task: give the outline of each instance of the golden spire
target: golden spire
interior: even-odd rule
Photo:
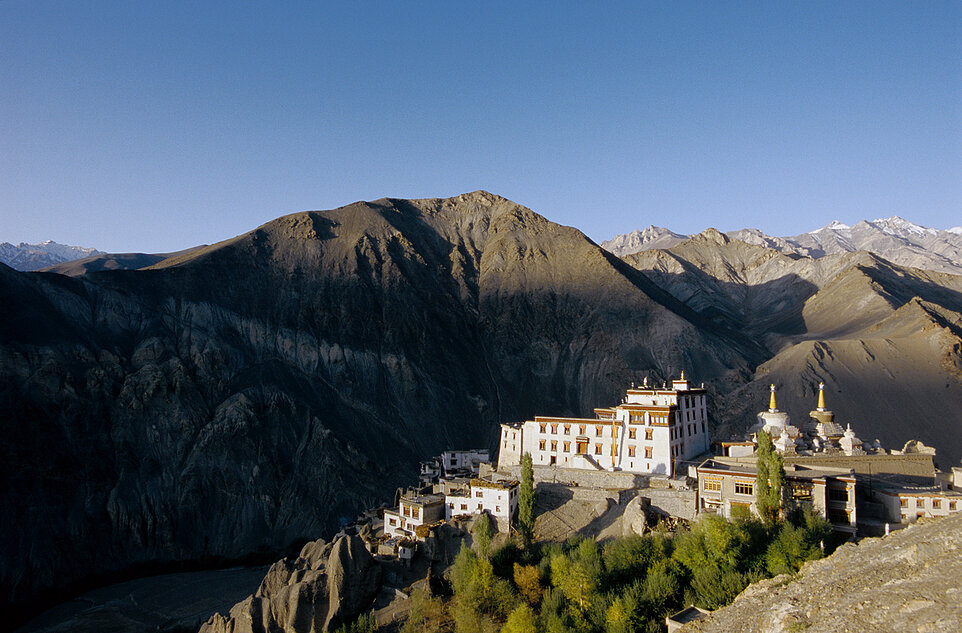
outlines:
[[[825,403],[823,389],[824,391],[824,382],[819,382],[819,392],[817,408],[818,411],[825,411]]]
[[[680,380],[684,381],[685,379],[685,374],[684,370],[682,370],[680,376]]]
[[[773,412],[777,411],[776,398],[775,393],[776,389],[774,384],[770,384],[770,389],[771,393],[770,398],[770,404],[769,411]]]

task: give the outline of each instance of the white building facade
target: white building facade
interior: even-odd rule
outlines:
[[[622,471],[671,476],[675,473],[677,464],[709,451],[706,389],[691,386],[682,373],[682,377],[661,388],[649,388],[646,383],[640,388],[628,389],[622,403],[614,407],[595,409],[596,419],[536,416],[532,421],[501,425],[498,467],[518,465],[524,452],[530,452],[534,465],[554,465],[565,468]]]
[[[415,528],[420,525],[433,523],[445,518],[445,510],[444,497],[440,495],[424,495],[410,496],[406,495],[401,497],[398,509],[384,509],[383,532],[387,537],[404,536],[410,537],[415,535]]]
[[[479,479],[472,479],[468,487],[445,495],[445,519],[449,520],[456,516],[487,512],[497,523],[499,531],[508,531],[517,511],[519,485],[517,481],[495,482]]]

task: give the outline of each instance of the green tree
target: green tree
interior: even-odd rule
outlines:
[[[490,518],[487,512],[482,512],[475,521],[472,530],[478,548],[478,552],[482,557],[487,557],[493,531]]]
[[[784,467],[782,457],[774,448],[771,436],[764,429],[757,432],[757,460],[756,503],[760,516],[769,529],[774,529],[777,525],[782,504],[782,491],[785,479]]]
[[[518,527],[526,546],[530,543],[533,537],[534,522],[535,518],[534,511],[535,494],[533,476],[533,462],[530,452],[525,452],[522,457],[521,483],[519,488],[518,505]]]
[[[411,594],[409,615],[399,633],[441,633],[444,618],[444,610],[442,602],[439,598],[434,597],[425,588],[418,588]]]
[[[537,624],[534,611],[526,604],[521,604],[510,613],[504,626],[501,630],[501,633],[538,633]]]
[[[596,542],[585,538],[566,555],[554,555],[551,560],[551,580],[553,585],[561,590],[568,602],[579,610],[583,616],[591,606],[597,590],[601,574],[601,561]]]

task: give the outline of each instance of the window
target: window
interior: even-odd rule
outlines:
[[[479,498],[483,497],[483,493],[481,490],[477,490],[476,492],[475,490],[475,497]]]
[[[952,511],[956,511],[957,507],[957,502],[955,501],[950,501],[949,504],[949,510]]]
[[[933,499],[932,503],[933,509],[940,509],[941,507],[941,499]]]
[[[406,516],[410,517],[411,515],[411,510],[409,506],[402,506],[403,510],[403,515]]]
[[[398,525],[395,518],[390,518],[389,521],[389,525],[394,526]]]
[[[545,433],[546,431],[547,424],[545,423],[540,423],[540,431],[541,433]]]
[[[636,429],[632,428],[629,428],[629,439],[635,439],[636,437]]]
[[[745,495],[753,495],[753,484],[746,482],[737,482],[736,480],[734,487],[736,494]]]
[[[448,505],[450,509],[454,509],[455,505],[452,501],[451,503],[448,504]]]
[[[646,429],[646,435],[645,439],[650,441],[653,440],[653,429],[648,428],[650,429]]]
[[[563,442],[563,451],[566,452],[570,452],[570,441],[567,441]]]
[[[500,506],[496,506],[495,511],[500,514],[501,510]]]
[[[596,428],[596,436],[601,438],[603,430],[602,432],[603,427],[600,425],[596,425],[595,430]]]
[[[579,425],[579,434],[584,435],[586,432],[586,425]]]
[[[702,429],[702,433],[705,433],[706,431],[706,427],[705,422],[702,422],[701,425]]]
[[[830,523],[841,524],[850,524],[849,516],[847,512],[843,510],[838,510],[828,509],[828,519]]]
[[[705,479],[703,486],[703,490],[707,492],[721,492],[721,481],[716,479]]]
[[[597,455],[601,455],[602,453],[602,445],[600,444],[595,444],[595,454]]]
[[[905,498],[900,498],[900,507],[904,508],[908,506],[907,502],[908,500]]]
[[[466,511],[468,508],[467,503],[463,503],[460,505],[460,509]]]
[[[839,488],[829,488],[829,499],[832,501],[847,502],[849,497],[848,496],[848,490]]]
[[[647,458],[651,458],[652,456],[652,447],[648,446],[649,447],[645,447],[645,457]]]
[[[539,443],[539,450],[545,450],[546,445],[546,441],[544,440],[540,440]]]
[[[629,457],[634,457],[635,455],[635,446],[629,444],[628,449],[628,453]]]
[[[924,501],[922,498],[918,498],[916,502],[916,507],[919,508],[924,508]]]
[[[551,433],[553,434],[557,434],[558,426],[557,424],[552,424],[551,427]]]
[[[557,451],[557,446],[558,442],[556,441],[551,441],[551,451]]]
[[[565,424],[564,427],[564,433],[569,435],[571,426],[570,424]]]
[[[484,508],[483,507],[481,503],[478,503],[477,506],[477,510],[480,511]]]

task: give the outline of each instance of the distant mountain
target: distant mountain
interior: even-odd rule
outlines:
[[[627,234],[621,235],[602,243],[601,246],[610,252],[620,256],[649,249],[669,248],[691,236],[675,233],[665,228],[651,225],[642,231],[635,230]]]
[[[957,464],[962,454],[962,307],[962,276],[899,266],[866,251],[832,254],[816,259],[783,254],[774,249],[742,242],[710,229],[667,250],[645,250],[623,259],[688,307],[723,327],[735,329],[765,345],[769,356],[744,386],[727,394],[719,406],[724,412],[717,432],[720,438],[744,432],[743,424],[764,407],[767,384],[778,384],[779,407],[802,417],[814,406],[815,384],[826,382],[829,406],[865,440],[881,439],[883,446],[895,449],[914,436],[939,447],[937,461],[945,467]]]
[[[176,252],[155,254],[137,253],[99,253],[86,257],[63,262],[55,265],[40,269],[43,272],[51,272],[68,276],[76,277],[93,272],[120,270],[139,270],[157,264],[166,259],[183,255],[208,246],[203,245]]]
[[[59,244],[50,240],[37,244],[20,243],[16,246],[6,242],[0,243],[0,262],[16,270],[25,271],[38,270],[64,262],[102,254],[101,251],[91,248]]]
[[[773,249],[788,255],[808,257],[816,259],[829,255],[865,251],[879,255],[896,264],[951,274],[962,274],[962,227],[940,230],[920,226],[896,216],[870,221],[863,220],[851,226],[835,221],[822,228],[796,236],[784,237],[772,237],[757,229],[751,228],[727,232],[727,236],[751,244]],[[668,244],[664,238],[643,240],[638,238],[643,232],[635,231],[603,242],[602,247],[619,256],[623,256],[655,248],[669,248],[682,240],[680,239]],[[658,236],[671,234],[671,239],[688,237],[658,228]]]

